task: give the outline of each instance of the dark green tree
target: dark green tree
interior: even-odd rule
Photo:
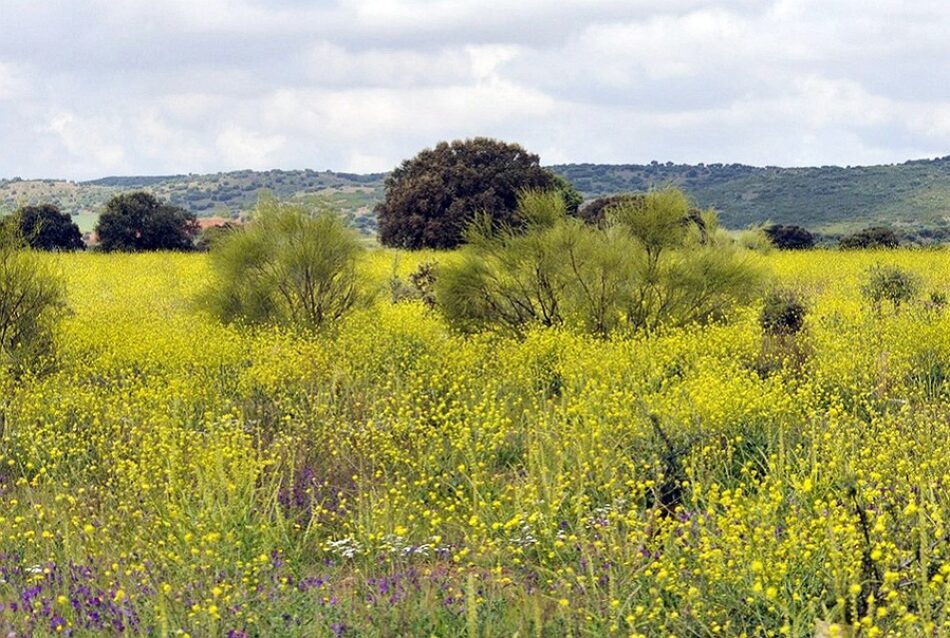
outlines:
[[[10,218],[10,222],[16,225],[18,233],[31,248],[50,251],[55,250],[71,251],[83,249],[84,245],[79,227],[74,223],[69,215],[62,212],[56,205],[48,204],[22,207]]]
[[[804,228],[796,225],[782,225],[776,224],[766,227],[764,230],[769,239],[776,248],[783,250],[800,250],[813,248],[815,244],[815,238],[813,234]]]
[[[606,212],[623,204],[630,204],[637,205],[643,201],[644,195],[639,193],[622,193],[613,195],[599,197],[592,200],[579,209],[579,215],[586,223],[598,226],[603,226],[606,221]]]
[[[149,193],[140,191],[117,195],[109,201],[95,228],[101,249],[107,251],[193,250],[194,238],[199,230],[195,215],[182,208],[165,203]]]
[[[844,237],[839,242],[840,248],[845,249],[880,248],[895,248],[899,246],[900,241],[897,235],[892,229],[886,227],[877,226],[867,228]]]
[[[493,225],[515,227],[521,224],[517,211],[519,194],[526,190],[544,191],[551,190],[560,192],[570,213],[575,211],[580,199],[572,186],[540,166],[538,156],[527,152],[521,146],[487,138],[475,138],[469,140],[439,143],[434,149],[425,149],[413,158],[405,161],[387,177],[385,198],[376,208],[380,240],[384,245],[405,248],[452,248],[463,242],[464,231],[479,213],[489,213]]]

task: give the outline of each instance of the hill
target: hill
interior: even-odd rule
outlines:
[[[703,164],[693,165],[655,162],[644,165],[563,164],[549,167],[573,182],[586,199],[619,192],[640,191],[666,184],[682,186],[701,206],[717,208],[726,227],[739,228],[768,221],[799,224],[833,237],[872,224],[894,225],[912,240],[950,236],[950,156],[931,160],[915,160],[893,165],[845,167],[828,166],[803,168],[757,167],[738,164]],[[357,174],[307,170],[289,171],[244,171],[199,175],[110,177],[84,182],[56,180],[0,180],[0,210],[11,210],[21,203],[54,202],[73,215],[84,229],[89,229],[108,198],[123,190],[146,189],[201,216],[236,216],[253,205],[262,190],[270,191],[282,198],[306,200],[340,209],[353,225],[369,235],[376,231],[372,207],[382,197],[385,174]]]
[[[668,183],[680,186],[690,193],[700,206],[717,208],[726,227],[740,228],[766,221],[799,224],[828,235],[836,235],[874,224],[893,225],[912,237],[923,231],[925,237],[933,231],[950,231],[950,160],[950,156],[931,160],[916,160],[894,165],[843,167],[830,166],[803,168],[755,167],[737,164],[684,165],[680,164],[620,165],[571,164],[550,167],[573,182],[586,197],[628,191],[640,191]]]

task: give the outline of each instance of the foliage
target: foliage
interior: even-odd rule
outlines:
[[[840,240],[839,245],[842,249],[890,248],[895,248],[899,246],[900,242],[898,236],[891,228],[877,226],[875,227],[870,227],[844,237]]]
[[[462,242],[464,231],[478,213],[488,213],[494,225],[514,227],[518,224],[517,207],[519,193],[526,189],[555,190],[575,203],[573,189],[567,190],[565,184],[540,166],[538,156],[527,152],[521,146],[485,138],[476,138],[464,141],[442,142],[432,149],[425,149],[413,158],[405,161],[387,177],[385,198],[376,208],[380,240],[383,245],[414,249],[425,248],[452,248]]]
[[[681,164],[655,162],[642,165],[567,164],[548,167],[554,173],[568,179],[587,200],[627,192],[643,192],[670,184],[683,188],[702,208],[716,208],[724,226],[735,230],[770,219],[781,224],[798,224],[833,237],[856,231],[870,224],[900,226],[905,243],[928,244],[950,241],[950,222],[942,218],[950,205],[950,157],[890,165],[841,167],[829,166],[806,168],[755,167],[736,164]],[[283,200],[303,201],[315,195],[326,197],[361,232],[376,236],[376,220],[371,210],[383,198],[385,173],[361,175],[323,171],[243,171],[202,175],[178,175],[155,177],[113,177],[78,183],[56,180],[0,180],[0,210],[16,208],[20,204],[55,203],[65,212],[83,219],[94,217],[110,197],[122,191],[145,189],[198,215],[235,215],[252,208],[263,189]]]
[[[776,248],[783,250],[801,250],[814,248],[815,243],[815,236],[807,230],[797,225],[789,225],[773,224],[764,229],[765,233]]]
[[[342,317],[337,329],[312,333],[278,326],[245,331],[211,320],[188,303],[214,274],[206,254],[31,254],[39,263],[63,271],[73,312],[54,326],[58,365],[47,374],[0,380],[6,427],[0,437],[0,625],[3,635],[32,636],[461,636],[938,636],[950,630],[949,503],[943,488],[950,471],[950,315],[906,304],[901,313],[875,314],[860,293],[867,268],[882,256],[864,251],[815,250],[754,255],[781,286],[808,294],[810,355],[763,377],[754,368],[763,342],[757,307],[737,313],[733,321],[602,339],[567,329],[528,328],[522,338],[459,335],[419,303],[391,304],[385,296]],[[923,290],[943,290],[950,279],[950,255],[943,251],[895,250],[887,261],[919,276]],[[372,249],[357,263],[369,290],[386,285],[396,253]],[[401,279],[434,255],[398,254]],[[462,256],[441,252],[440,269]]]
[[[723,224],[731,228],[740,228],[770,219],[779,224],[798,224],[830,235],[857,231],[872,222],[876,225],[896,225],[925,233],[920,240],[936,235],[946,242],[948,222],[942,218],[950,205],[950,160],[949,156],[888,165],[843,167],[831,166],[794,168],[749,166],[737,164],[683,164],[653,162],[645,165],[614,165],[572,164],[552,166],[552,170],[567,177],[587,199],[624,192],[641,192],[670,184],[683,188],[701,207],[712,207],[720,212]]]
[[[785,289],[772,289],[765,297],[763,307],[759,317],[759,323],[765,333],[772,335],[787,335],[796,334],[801,331],[807,311],[807,306],[796,291]]]
[[[427,308],[432,309],[436,306],[435,286],[437,279],[437,262],[424,261],[419,264],[417,269],[408,276],[408,282],[404,281],[398,276],[394,275],[390,280],[390,289],[392,301],[396,303],[407,301],[421,301]]]
[[[107,204],[105,212],[101,215],[95,229],[100,249],[107,252],[118,251],[127,252],[165,250],[191,250],[194,246],[193,239],[198,231],[195,215],[182,208],[164,203],[149,193],[141,191],[115,195]]]
[[[619,194],[599,197],[587,203],[580,208],[579,215],[586,223],[598,226],[603,226],[607,221],[607,213],[611,208],[624,203],[631,203],[635,205],[642,202],[643,195],[635,193],[623,193]]]
[[[763,254],[767,254],[773,250],[774,246],[763,228],[749,228],[740,232],[736,239],[738,245],[745,249]]]
[[[568,214],[577,215],[584,200],[582,196],[571,182],[563,176],[552,172],[553,181],[554,185],[552,189],[559,193],[564,202]]]
[[[245,228],[228,232],[212,247],[211,260],[218,278],[207,292],[207,303],[216,315],[225,322],[240,320],[250,323],[283,323],[313,327],[338,319],[356,303],[359,295],[356,265],[361,247],[354,233],[334,214],[322,211],[313,216],[303,207],[264,197],[258,204],[251,223]]]
[[[78,227],[67,214],[61,212],[56,205],[47,204],[32,206],[23,206],[9,219],[16,227],[16,232],[33,248],[39,250],[61,250],[66,251],[83,249],[85,245],[82,239],[82,235]]]
[[[225,222],[224,224],[209,227],[202,231],[195,242],[195,249],[202,251],[209,251],[232,232],[240,229],[240,225],[233,222]]]
[[[758,278],[756,271],[719,232],[713,212],[697,215],[682,192],[670,189],[645,194],[642,198],[610,207],[609,221],[599,229],[568,217],[562,200],[555,193],[525,192],[520,201],[518,215],[525,223],[524,229],[496,229],[490,220],[482,217],[466,235],[470,246],[462,251],[459,261],[442,269],[437,288],[439,302],[449,322],[467,332],[496,327],[519,333],[532,324],[548,326],[579,325],[603,337],[619,330],[655,330],[664,325],[680,325],[722,317],[733,305],[747,301],[756,289]]]
[[[28,371],[35,371],[43,366],[45,358],[51,354],[53,342],[52,327],[62,315],[65,308],[65,292],[59,279],[52,271],[48,264],[42,261],[29,248],[14,226],[3,224],[0,228],[0,368],[18,374]]]
[[[912,273],[898,266],[876,264],[867,271],[861,293],[879,310],[884,301],[891,303],[896,311],[902,304],[910,301],[916,296],[920,286],[918,277]]]

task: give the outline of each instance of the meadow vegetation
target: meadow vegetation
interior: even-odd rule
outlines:
[[[569,189],[517,146],[474,139],[424,151],[390,181],[386,229],[398,246],[461,247],[448,251],[369,248],[333,211],[262,197],[244,225],[223,226],[201,238],[210,253],[195,252],[195,216],[144,192],[117,195],[99,221],[100,250],[37,252],[14,222],[0,227],[0,635],[283,636],[827,636],[943,635],[950,626],[950,503],[944,489],[950,481],[950,322],[945,309],[950,260],[945,252],[890,249],[806,250],[814,238],[801,227],[773,225],[734,237],[720,228],[716,211],[700,209],[673,187],[600,200],[586,216]],[[498,181],[497,207],[478,208],[485,179]]]
[[[950,418],[950,319],[939,301],[950,278],[950,257],[940,250],[742,252],[783,292],[734,308],[726,320],[619,332],[606,339],[575,324],[463,334],[420,297],[386,295],[393,281],[465,264],[465,253],[409,253],[374,249],[357,258],[360,291],[373,300],[315,328],[220,322],[198,302],[217,273],[208,254],[15,253],[64,278],[67,311],[51,323],[50,366],[0,375],[0,631],[3,635],[304,636],[565,636],[935,636],[947,631],[950,587]],[[873,284],[879,272],[904,273],[914,283],[909,297],[877,299]]]

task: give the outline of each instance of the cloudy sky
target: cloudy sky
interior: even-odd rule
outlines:
[[[869,164],[950,154],[950,0],[0,0],[0,176],[90,178],[107,175],[207,172],[245,168],[311,168],[360,172],[383,171],[438,140],[484,135],[516,141],[540,155],[544,163],[740,162],[761,165]]]

